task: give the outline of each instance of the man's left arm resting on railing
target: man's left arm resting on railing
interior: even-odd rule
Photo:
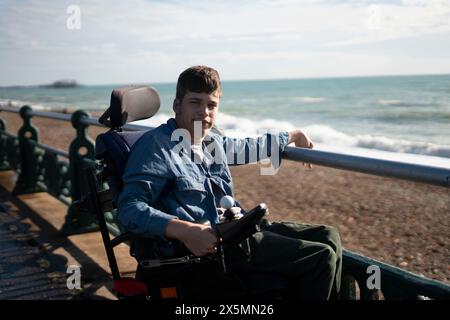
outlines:
[[[267,158],[272,156],[272,152],[278,150],[281,161],[281,155],[287,145],[294,143],[296,147],[307,148],[313,148],[314,146],[311,140],[306,133],[299,129],[295,130],[287,131],[282,131],[277,134],[271,133],[267,133],[256,138],[246,138],[242,139],[223,136],[223,146],[228,157],[228,164],[232,166],[253,163]]]

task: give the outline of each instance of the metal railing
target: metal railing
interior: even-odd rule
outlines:
[[[446,187],[450,187],[450,168],[445,168],[407,163],[360,156],[342,154],[315,150],[290,147],[286,147],[282,158],[296,161],[307,162],[318,165],[370,174],[374,175],[420,182]]]
[[[0,106],[0,111],[18,113],[23,118],[24,124],[19,130],[18,136],[14,136],[6,131],[6,123],[0,118],[0,170],[17,170],[19,176],[13,193],[17,194],[47,191],[63,201],[63,196],[70,196],[72,201],[66,201],[69,206],[65,224],[61,231],[65,234],[86,232],[98,229],[92,215],[82,215],[72,207],[73,202],[79,200],[86,191],[87,184],[80,172],[88,165],[94,165],[94,142],[88,137],[86,128],[90,125],[103,127],[96,119],[81,109],[70,115],[43,111],[33,111],[29,106],[23,106],[20,110],[10,107]],[[352,252],[344,250],[342,290],[342,298],[355,299],[358,285],[361,299],[378,299],[381,291],[385,299],[419,299],[423,298],[450,299],[450,286],[442,282],[431,280]],[[381,176],[409,180],[450,188],[450,169],[381,159],[290,147],[286,147],[282,158],[294,161],[306,162],[318,165]],[[68,153],[43,144],[39,143],[38,130],[31,123],[32,116],[71,122],[78,134],[70,145]],[[364,281],[367,277],[367,268],[374,265],[380,268],[382,276],[387,282],[382,290],[366,288]],[[127,124],[123,129],[134,131],[153,129],[151,127]],[[106,220],[113,221],[114,217],[110,215]],[[118,233],[118,228],[112,228],[114,233]],[[69,160],[58,160],[58,156]]]

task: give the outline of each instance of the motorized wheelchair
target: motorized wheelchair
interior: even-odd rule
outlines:
[[[255,273],[238,276],[228,269],[225,261],[226,251],[223,247],[245,244],[248,237],[257,231],[259,222],[267,212],[266,204],[258,205],[238,219],[231,209],[227,207],[222,217],[222,223],[217,224],[216,231],[221,240],[216,253],[203,257],[196,257],[175,240],[173,245],[183,249],[183,255],[168,259],[157,258],[138,261],[138,273],[145,277],[123,278],[120,274],[113,248],[124,242],[130,243],[130,254],[134,257],[133,244],[137,241],[152,241],[134,234],[115,229],[115,238],[111,239],[110,234],[111,229],[107,221],[117,220],[116,199],[122,188],[122,175],[131,149],[136,141],[141,138],[146,131],[122,131],[124,125],[133,121],[150,118],[159,110],[160,100],[157,91],[149,87],[125,87],[112,91],[110,106],[100,118],[99,122],[109,127],[109,131],[97,136],[95,150],[96,166],[86,168],[90,193],[79,202],[81,206],[93,208],[96,214],[114,283],[114,290],[119,299],[137,298],[156,299],[172,298],[189,299],[248,297],[253,298],[281,298],[287,290],[287,280],[269,273]]]

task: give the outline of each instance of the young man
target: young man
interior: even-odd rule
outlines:
[[[221,94],[220,78],[216,70],[205,66],[194,66],[179,75],[173,107],[175,118],[147,133],[135,144],[128,160],[124,175],[124,188],[118,199],[119,221],[125,229],[149,239],[136,241],[136,257],[138,261],[150,258],[168,258],[176,255],[176,239],[198,257],[215,252],[218,240],[213,229],[219,220],[218,209],[220,199],[226,195],[233,195],[232,182],[229,165],[247,163],[269,157],[280,156],[286,145],[294,143],[296,147],[313,148],[313,142],[300,130],[264,135],[256,139],[234,139],[222,136],[212,130],[218,112]],[[335,228],[319,225],[309,225],[294,223],[270,222],[265,219],[260,231],[249,238],[250,260],[241,245],[231,249],[227,255],[227,263],[237,274],[258,271],[276,274],[289,280],[298,298],[325,299],[337,295],[340,285],[341,263],[341,245],[338,233]]]

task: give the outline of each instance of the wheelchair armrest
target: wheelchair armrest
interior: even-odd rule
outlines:
[[[122,243],[128,241],[138,238],[142,237],[140,235],[134,234],[130,232],[126,232],[124,233],[119,235],[113,239],[111,241],[111,245],[113,248]]]
[[[93,198],[92,192],[87,192],[89,193],[83,195],[80,199],[73,202],[72,206],[74,211],[78,214],[94,215],[95,213],[94,199]],[[101,205],[102,212],[112,211],[114,207],[113,202],[113,196],[109,190],[102,191],[98,191],[97,195],[99,202],[100,207]]]
[[[259,231],[259,224],[262,218],[269,212],[266,204],[262,203],[257,206],[245,214],[239,219],[217,224],[216,229],[217,236],[221,239],[221,251],[201,257],[195,257],[181,242],[179,243],[181,251],[186,253],[183,256],[171,259],[159,259],[143,260],[139,262],[143,268],[149,268],[160,267],[164,265],[198,263],[205,259],[208,260],[220,260],[224,270],[226,273],[226,268],[223,253],[223,245],[234,245],[242,242],[256,232]],[[123,239],[130,239],[131,234],[124,234]],[[121,241],[117,238],[113,240]]]

